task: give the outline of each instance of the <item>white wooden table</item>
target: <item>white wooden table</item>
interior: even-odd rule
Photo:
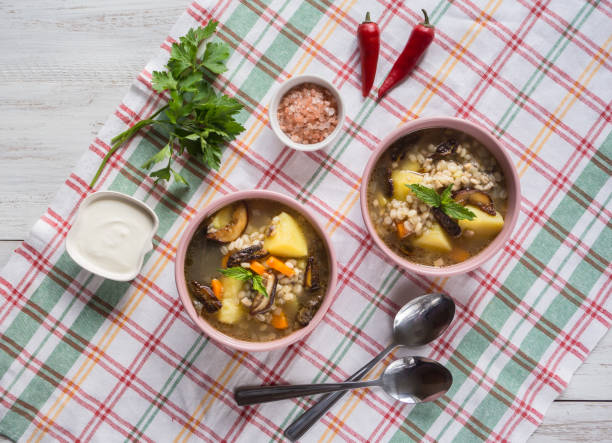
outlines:
[[[0,174],[0,268],[6,262],[10,253],[24,237],[33,223],[43,212],[58,188],[108,116],[126,92],[128,86],[159,46],[160,42],[187,4],[187,0],[166,0],[159,2],[148,0],[111,0],[86,2],[82,0],[10,0],[0,3]],[[608,333],[575,375],[568,388],[550,408],[542,425],[533,436],[532,441],[612,441],[612,334]]]

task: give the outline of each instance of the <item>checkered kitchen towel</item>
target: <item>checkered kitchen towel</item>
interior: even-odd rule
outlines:
[[[379,103],[361,98],[355,30],[368,8],[381,25],[383,41],[377,84],[381,82],[420,16],[413,2],[391,1],[321,0],[194,1],[163,44],[158,56],[147,65],[23,244],[13,254],[0,279],[4,302],[0,310],[0,434],[22,441],[102,441],[136,440],[279,441],[284,428],[313,401],[304,399],[244,408],[235,406],[231,390],[239,384],[341,381],[389,344],[392,315],[410,297],[433,290],[451,293],[459,305],[455,323],[439,341],[417,352],[445,363],[456,380],[449,393],[433,403],[413,407],[394,402],[379,390],[350,393],[313,428],[303,441],[525,440],[539,424],[552,400],[564,389],[574,371],[611,325],[612,193],[611,78],[612,6],[609,0],[492,0],[420,1],[437,27],[436,39],[413,76]],[[340,279],[333,306],[313,335],[287,349],[251,355],[222,348],[200,333],[183,310],[174,285],[173,264],[178,240],[194,213],[221,195],[248,188],[265,188],[288,194],[313,209],[330,234],[338,252]],[[483,267],[460,277],[429,279],[404,272],[387,261],[368,236],[360,215],[358,192],[363,166],[380,139],[395,127],[416,117],[436,115],[458,116],[480,124],[501,139],[518,169],[524,193],[519,222],[509,244]],[[156,186],[137,166],[160,147],[160,140],[151,132],[119,151],[97,187],[131,194],[153,206],[161,221],[154,248],[137,279],[128,283],[109,282],[81,270],[65,253],[64,240],[81,200],[92,191],[86,186],[113,136],[160,106],[164,99],[151,90],[151,72],[164,66],[170,44],[190,27],[204,24],[213,17],[222,23],[217,36],[233,48],[228,70],[215,85],[246,104],[241,118],[247,129],[225,152],[220,172],[207,171],[191,160],[180,165],[192,188]],[[317,73],[333,81],[347,101],[348,116],[342,136],[324,152],[301,153],[286,149],[275,139],[267,123],[266,108],[273,85],[303,71]]]

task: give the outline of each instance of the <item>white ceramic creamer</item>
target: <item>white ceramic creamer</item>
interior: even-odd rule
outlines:
[[[157,229],[159,221],[155,213],[144,203],[130,196],[121,193],[109,191],[100,191],[89,196],[82,202],[75,222],[68,234],[66,241],[66,249],[73,260],[86,270],[112,280],[127,281],[135,278],[141,268],[144,256],[152,247],[152,239]]]

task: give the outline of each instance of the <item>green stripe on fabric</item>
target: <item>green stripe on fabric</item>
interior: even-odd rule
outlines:
[[[349,132],[343,132],[338,140],[329,151],[328,157],[332,160],[318,165],[313,174],[307,181],[298,195],[303,202],[314,193],[329,173],[331,168],[326,168],[326,163],[333,166],[340,158],[350,145],[353,139]],[[377,106],[378,101],[368,98],[353,119],[358,127],[363,126]],[[437,4],[429,18],[431,23],[435,26],[450,7],[451,3],[442,1]]]
[[[40,326],[40,323],[22,310],[15,318],[9,327],[5,330],[4,335],[16,343],[25,348],[27,344],[31,339]],[[51,279],[45,278],[40,284],[30,297],[30,303],[37,305],[44,313],[49,313],[55,306],[65,291]],[[75,275],[79,272],[80,267],[66,256],[62,256],[58,261],[58,265],[64,267],[69,275]],[[4,376],[10,365],[14,359],[8,358],[4,353],[0,352],[0,379]]]
[[[180,361],[176,369],[172,371],[162,387],[136,424],[134,425],[125,441],[132,439],[138,441],[145,434],[146,430],[162,407],[165,403],[161,398],[168,398],[178,385],[189,368],[191,368],[197,358],[206,347],[209,342],[209,338],[200,335],[193,343],[185,355]]]
[[[541,317],[562,330],[576,313],[580,311],[576,304],[563,296],[556,296]],[[536,328],[532,328],[520,345],[520,349],[535,361],[539,361],[554,342],[553,338]],[[531,372],[519,365],[516,360],[510,359],[497,378],[498,382],[511,392],[517,392]],[[549,263],[562,245],[561,241],[555,240],[545,229],[540,231],[530,246],[526,255],[539,253],[542,263]],[[592,198],[605,184],[610,179],[602,170],[592,163],[588,163],[572,187],[588,188],[593,191]],[[508,408],[489,394],[472,415],[479,418],[486,424],[485,417],[493,427]],[[584,295],[590,292],[601,274],[583,260],[569,278],[580,282]],[[522,280],[522,286],[527,280],[529,288],[540,276],[520,265],[509,275],[507,282]],[[569,214],[575,201],[567,195],[552,213],[550,218],[556,220],[560,214]],[[581,219],[583,212],[574,210],[573,222],[565,226],[570,232]],[[487,305],[479,322],[491,322],[497,314],[489,312]],[[514,335],[523,327],[524,318],[517,323],[506,339],[512,342]],[[547,284],[533,304],[536,305],[553,290]],[[558,265],[556,269],[563,269],[573,254],[571,250]],[[592,218],[584,232],[588,233],[596,223],[596,218]],[[491,361],[485,372],[490,369],[501,354],[499,350]],[[611,231],[605,227],[599,237],[609,236]],[[606,207],[612,197],[609,195],[603,206]],[[467,397],[466,402],[476,390],[475,388]],[[542,239],[546,239],[548,246],[544,246]],[[514,294],[526,295],[526,291]],[[590,182],[593,187],[586,184]]]
[[[401,275],[394,266],[384,277],[379,287],[376,292],[377,296],[376,302],[365,305],[365,309],[359,314],[355,323],[354,328],[363,329],[375,312],[382,298],[386,294],[391,291],[399,279]],[[332,366],[336,366],[346,354],[355,342],[355,333],[350,333],[343,336],[343,338],[336,347],[319,373],[312,379],[311,383],[319,383],[327,381],[329,377],[327,374]],[[279,427],[284,428],[297,412],[301,412],[299,405],[295,405],[287,415]],[[275,432],[275,437],[281,435]],[[270,442],[275,440],[271,437]]]
[[[485,425],[493,429],[508,407],[493,396],[488,394],[471,415]],[[500,291],[487,305],[477,325],[486,323],[500,330],[514,311],[499,299],[504,296]],[[519,262],[506,279],[504,286],[511,292],[520,296],[525,295],[539,277]],[[562,329],[578,310],[575,304],[570,302],[564,296],[557,296],[542,316]],[[473,329],[468,331],[454,353],[461,353],[472,361],[477,362],[489,346],[491,342]],[[553,339],[534,327],[520,345],[520,349],[535,361],[539,361],[544,354],[553,343]],[[531,373],[511,358],[495,381],[509,391],[516,392]],[[538,252],[542,261],[547,264],[562,244],[554,239],[546,230],[540,230],[527,252],[531,254]],[[573,187],[587,187],[593,191],[598,190],[607,182],[608,178],[598,167],[589,162],[575,183]],[[426,409],[420,405],[412,410],[406,420],[417,424],[422,429],[428,429],[440,414],[441,410],[428,404]],[[571,197],[565,196],[550,217],[557,220],[557,215],[573,213],[573,217],[568,218],[566,228],[571,230],[580,219],[583,211],[572,211],[571,206],[576,203]],[[590,291],[600,276],[599,272],[592,272],[592,268],[583,262],[572,274],[572,278],[577,277],[583,284],[582,290],[586,293]],[[450,363],[449,368],[453,374],[455,384],[447,396],[452,397],[467,379],[466,375]],[[456,438],[460,441],[468,441],[476,436],[467,428],[463,428]],[[483,372],[489,371],[503,352],[497,351]],[[523,318],[509,334],[507,340],[512,341],[513,335],[523,326]],[[463,405],[481,388],[479,383],[465,398]],[[536,304],[549,293],[547,286],[538,297]],[[610,236],[610,229],[605,228],[599,236]],[[434,438],[442,438],[448,425]],[[560,264],[561,268],[569,258],[569,253]],[[594,225],[595,219],[587,227],[585,233]],[[396,435],[403,435],[401,429]],[[589,180],[592,186],[586,185]],[[584,277],[590,274],[590,278]]]
[[[75,349],[65,341],[60,341],[43,364],[61,374],[67,374],[74,363],[82,354]],[[86,341],[90,341],[106,319],[89,306],[91,302],[84,307],[75,320],[70,329]],[[31,381],[19,397],[19,400],[33,407],[37,410],[47,401],[57,387],[37,375]],[[0,422],[0,432],[16,440],[20,438],[31,422],[17,412],[21,408],[14,403]],[[105,280],[96,293],[111,305],[115,305],[122,297],[129,285],[128,283],[122,283]],[[47,277],[44,283],[48,289],[51,285]],[[65,253],[60,260],[67,260]]]
[[[536,278],[533,274],[526,269],[523,264],[519,262],[515,267],[504,284],[515,294],[525,294],[534,282]],[[480,319],[480,323],[484,322],[501,327],[512,312],[498,300],[495,297],[487,306]],[[553,44],[553,46],[546,56],[546,59],[556,60],[567,46],[570,38],[566,32]],[[571,22],[571,26],[575,27],[572,33],[575,33],[579,27],[586,19],[594,9],[593,5],[585,17],[586,3],[578,12]],[[545,76],[545,71],[539,78],[537,74],[540,70],[539,66],[529,78],[522,90],[522,94],[528,87],[532,92]],[[492,428],[497,422],[493,423],[489,417],[500,415],[491,413],[490,409],[482,410],[480,415],[474,413],[473,416],[478,419],[484,424]],[[442,411],[438,407],[438,413],[423,415],[422,419],[426,418],[426,420],[418,423],[421,429],[429,429]],[[519,97],[513,101],[508,110],[503,114],[502,118],[495,128],[499,129],[504,121],[519,101]],[[460,353],[466,352],[463,350],[470,347],[469,333],[462,341],[455,352]],[[472,439],[477,438],[467,427],[462,430],[462,437]],[[498,132],[501,136],[517,115],[518,111],[513,113],[512,117],[504,124],[504,131]],[[418,408],[414,408],[410,413],[405,422],[415,422],[415,418],[413,415]],[[461,386],[467,377],[457,374],[459,377],[455,381],[461,380]],[[576,202],[567,196],[566,199],[568,206]],[[580,188],[578,181],[573,184],[572,188]],[[500,317],[500,312],[505,312],[506,317]],[[440,435],[449,427],[447,423]],[[399,429],[396,435],[404,435]],[[565,44],[561,45],[564,39],[568,41]],[[549,260],[543,259],[544,264]],[[452,371],[454,377],[456,371]],[[464,401],[460,407],[465,405]],[[536,84],[531,84],[534,80]],[[561,244],[557,241],[557,246]],[[516,276],[516,278],[511,278],[511,276]],[[540,234],[545,231],[541,230]],[[497,382],[501,382],[500,378]]]
[[[313,174],[307,181],[300,191],[297,197],[303,201],[307,200],[308,196],[312,195],[323,181],[329,172],[322,163],[315,170]],[[337,346],[323,369],[337,365],[355,342],[353,338],[345,336]],[[332,164],[336,162],[346,150],[350,144],[352,137],[345,131],[329,152],[329,158],[332,159]],[[368,99],[359,110],[353,120],[360,126],[364,124],[376,107],[377,101]],[[360,314],[358,318],[359,327],[363,329],[373,314],[370,310],[372,305],[368,305]],[[440,2],[433,10],[437,11],[440,5],[445,5],[437,15],[433,14],[430,16],[430,20],[433,24],[437,23],[445,12],[449,9],[450,5],[445,2]],[[296,405],[282,422],[280,427],[284,427],[301,409]],[[324,369],[313,379],[313,382],[320,382],[329,379]],[[395,278],[388,289],[381,287],[379,293],[384,294],[391,290],[401,275],[398,271]],[[389,272],[384,279],[383,286],[393,274]],[[274,441],[273,437],[270,441]]]
[[[597,7],[599,0],[593,3],[586,1],[572,21],[545,56],[544,61],[539,64],[508,108],[501,117],[500,122],[496,124],[492,132],[499,137],[503,135],[514,120],[526,102],[528,97],[533,93],[545,77],[547,73],[567,47],[574,36],[586,20]]]
[[[232,15],[224,24],[224,28],[231,29],[234,33],[238,33],[237,45],[244,38],[260,18],[244,5],[238,5]],[[256,65],[243,84],[239,86],[239,90],[255,100],[261,100],[275,80]],[[286,39],[280,33],[274,40],[263,55],[283,67],[298,49],[297,45],[286,45]],[[136,438],[142,436],[159,411],[162,403],[154,409],[150,406],[141,417],[131,433],[132,436],[136,432]],[[168,398],[179,384],[185,372],[181,366],[170,374],[160,392],[163,393],[163,397]],[[312,15],[312,10],[305,7],[299,7],[289,20],[290,23],[298,22],[304,18],[308,18],[303,22],[310,22],[314,28],[318,17]],[[243,58],[226,81],[231,82],[247,60]],[[268,31],[274,31],[273,27],[267,27],[264,33],[260,34],[253,44],[254,48],[266,36]],[[202,347],[188,359],[188,366],[191,366],[205,347]],[[288,1],[274,13],[281,14],[289,3]],[[244,123],[249,114],[243,113],[238,120]],[[262,81],[266,83],[268,87],[261,87]],[[233,37],[225,35],[228,39]],[[304,32],[310,32],[309,28]],[[218,32],[223,33],[223,29]]]
[[[64,311],[51,326],[49,332],[45,337],[38,345],[35,349],[22,365],[18,373],[14,376],[12,381],[9,386],[5,387],[6,390],[10,392],[17,381],[21,378],[28,367],[55,332],[70,310],[73,305],[77,302],[78,298],[73,297]],[[85,282],[83,286],[87,286],[93,277],[93,275],[90,275]],[[8,354],[2,353],[0,356],[0,363],[2,362],[2,358]],[[12,336],[9,334],[3,334],[8,340]],[[54,286],[59,286],[62,291],[64,290],[57,284]],[[14,350],[19,354],[20,350]],[[39,287],[37,291],[41,288]],[[38,324],[36,320],[34,321]],[[13,340],[14,343],[17,343]]]

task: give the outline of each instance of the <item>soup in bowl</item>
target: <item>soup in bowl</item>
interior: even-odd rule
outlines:
[[[180,296],[190,316],[208,336],[232,348],[249,351],[261,351],[286,346],[302,338],[312,330],[321,319],[331,303],[330,295],[335,286],[336,278],[335,256],[327,234],[303,206],[284,195],[269,191],[241,191],[221,199],[197,215],[191,223],[180,244],[177,256],[176,279]]]
[[[398,129],[383,142],[366,167],[361,192],[362,213],[368,229],[378,245],[400,266],[423,274],[436,275],[450,275],[471,270],[478,266],[505,243],[516,221],[519,193],[518,179],[512,163],[497,140],[482,128],[462,120],[451,118],[417,119]]]

